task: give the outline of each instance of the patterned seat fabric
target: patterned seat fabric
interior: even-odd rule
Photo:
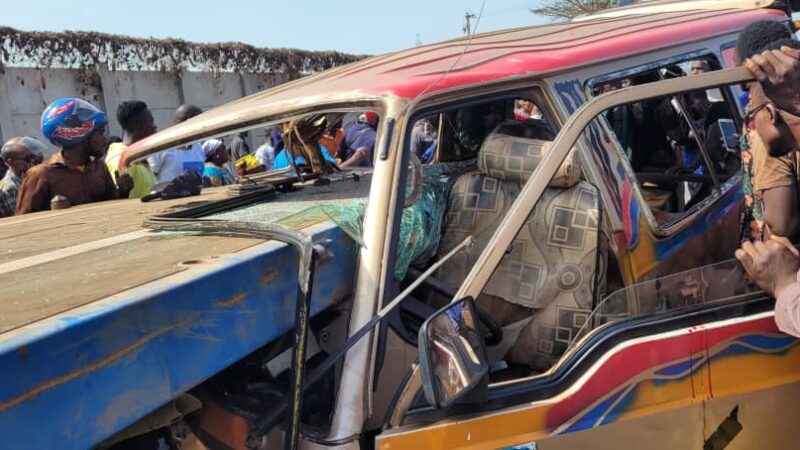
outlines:
[[[599,215],[598,193],[595,187],[580,180],[581,171],[573,151],[560,168],[484,290],[477,304],[485,310],[496,311],[504,309],[488,303],[509,302],[506,306],[517,311],[516,317],[509,318],[495,317],[505,326],[515,322],[519,336],[507,356],[509,361],[545,370],[562,354],[590,314],[600,262],[598,241]],[[550,142],[516,137],[493,132],[486,139],[479,153],[478,170],[463,175],[457,180],[451,192],[444,233],[438,252],[441,257],[470,234],[475,238],[475,244],[469,251],[458,254],[439,270],[437,277],[454,286],[460,285],[495,231],[525,182],[549,148]],[[521,328],[519,320],[528,320]]]

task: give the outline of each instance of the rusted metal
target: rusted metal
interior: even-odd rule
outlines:
[[[240,303],[246,298],[247,294],[246,292],[241,292],[230,297],[224,300],[216,302],[215,305],[224,308],[231,308],[235,305]]]
[[[37,396],[45,391],[78,378],[86,375],[96,370],[109,365],[137,350],[147,343],[155,338],[191,321],[191,318],[187,320],[168,325],[149,332],[140,338],[106,356],[83,367],[35,386],[6,401],[0,402],[0,414],[16,406],[25,401]]]

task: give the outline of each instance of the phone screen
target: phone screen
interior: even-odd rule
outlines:
[[[736,151],[739,147],[739,138],[738,131],[733,120],[729,119],[719,119],[718,122],[720,129],[725,145],[729,151]]]

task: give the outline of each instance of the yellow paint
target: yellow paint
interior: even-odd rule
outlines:
[[[637,384],[634,395],[624,412],[614,419],[614,424],[697,404],[715,397],[746,394],[782,385],[800,382],[800,345],[789,348],[785,355],[763,354],[751,354],[731,355],[713,360],[710,366],[705,364],[690,376],[677,380],[656,381],[648,378],[653,373],[648,371],[629,381]],[[411,429],[378,437],[378,448],[385,450],[392,449],[449,448],[472,449],[496,448],[544,439],[550,435],[546,428],[547,412],[561,399],[553,399],[524,407],[465,420],[442,423],[425,428]],[[593,404],[585,408],[576,418],[604,399],[599,399]]]
[[[630,262],[631,274],[634,280],[639,280],[641,277],[655,269],[661,263],[655,259],[656,249],[656,242],[648,223],[644,218],[645,211],[641,211],[642,208],[648,208],[647,204],[640,206],[640,210],[638,221],[638,231],[639,229],[638,243],[635,248],[628,254]]]
[[[548,436],[545,425],[546,414],[549,406],[538,406],[509,412],[500,413],[470,420],[450,422],[433,426],[425,429],[411,430],[406,433],[399,432],[393,435],[379,438],[378,448],[383,450],[394,449],[423,449],[428,448],[445,449],[449,448],[470,449],[478,449],[495,448],[514,445],[520,442],[537,440]]]
[[[713,361],[711,367],[703,366],[697,373],[697,377],[706,377],[711,380],[711,390],[706,398],[721,397],[747,393],[783,385],[800,382],[800,346],[796,345],[787,350],[785,355],[780,356],[767,354],[748,354],[723,357]]]

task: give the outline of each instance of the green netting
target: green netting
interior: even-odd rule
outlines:
[[[452,185],[452,177],[445,176],[437,166],[425,166],[421,194],[416,202],[402,211],[394,274],[397,279],[403,279],[410,265],[424,263],[435,255],[442,234],[443,222],[448,200],[449,192]],[[345,232],[363,247],[363,225],[365,209],[365,202],[352,205],[323,205],[318,207]]]

